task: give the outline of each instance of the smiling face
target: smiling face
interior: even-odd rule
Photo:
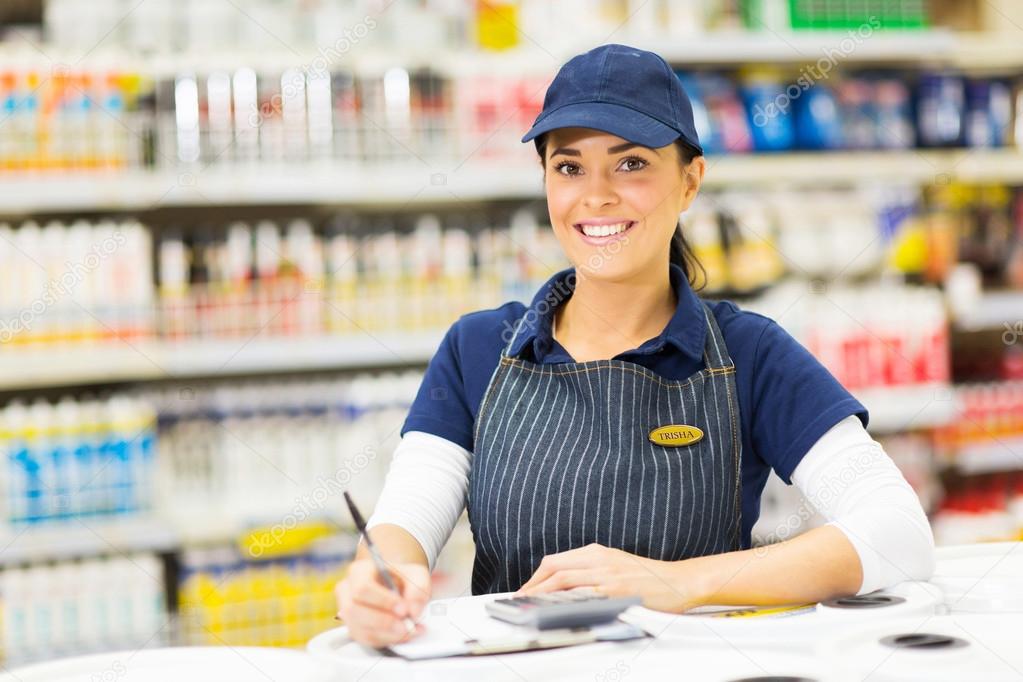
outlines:
[[[670,244],[680,213],[688,208],[696,194],[703,172],[703,158],[696,158],[684,169],[675,143],[656,149],[634,144],[606,132],[583,128],[560,128],[547,133],[544,154],[545,185],[551,224],[566,256],[578,271],[592,277],[612,281],[619,281],[639,276],[646,272],[658,272],[668,264]]]

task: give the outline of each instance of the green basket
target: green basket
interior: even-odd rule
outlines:
[[[791,27],[795,30],[854,30],[866,26],[872,29],[905,30],[916,30],[929,28],[927,0],[787,0]],[[755,30],[763,27],[763,5],[772,0],[741,0],[740,7],[743,22],[746,27]]]

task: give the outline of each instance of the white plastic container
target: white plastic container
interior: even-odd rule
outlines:
[[[850,680],[869,679],[878,682],[913,682],[917,680],[932,682],[979,680],[987,682],[1019,681],[1023,668],[1023,649],[1020,645],[1020,618],[1015,615],[954,614],[921,619],[916,618],[875,625],[823,642],[818,650],[818,656],[847,673]]]

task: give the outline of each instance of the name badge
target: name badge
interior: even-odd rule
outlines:
[[[670,447],[681,447],[691,445],[699,441],[703,438],[704,434],[702,430],[695,426],[680,424],[682,425],[667,425],[656,428],[649,432],[648,438],[651,442],[658,445]]]

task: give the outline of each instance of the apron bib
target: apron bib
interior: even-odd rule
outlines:
[[[472,594],[514,591],[529,579],[545,555],[598,543],[644,557],[670,561],[740,549],[740,423],[733,366],[714,316],[703,303],[708,330],[704,350],[705,368],[684,380],[667,380],[635,363],[613,360],[543,365],[508,356],[522,323],[503,352],[483,399],[476,423],[474,452],[469,476],[468,513],[476,549],[472,580]],[[702,439],[681,446],[654,444],[650,432],[667,425],[684,425],[702,430]]]

